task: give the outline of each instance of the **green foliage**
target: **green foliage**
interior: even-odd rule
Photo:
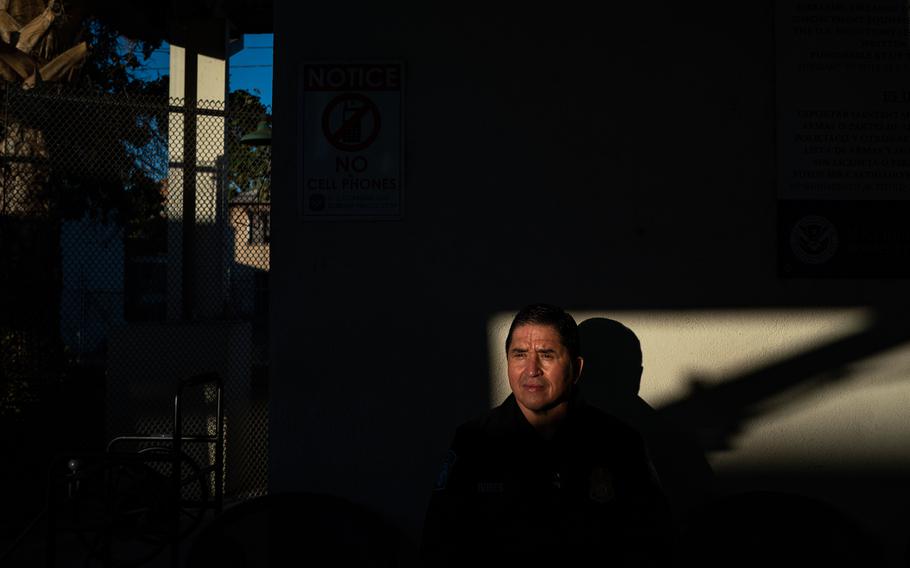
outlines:
[[[242,143],[240,138],[256,129],[260,121],[265,121],[271,126],[271,114],[258,96],[242,89],[229,93],[228,100],[229,115],[227,125],[228,185],[230,198],[242,193],[254,191],[261,202],[268,202],[270,197],[270,179],[271,145],[249,146]]]
[[[88,215],[121,224],[125,236],[164,243],[163,182],[166,177],[166,140],[162,155],[161,126],[167,119],[167,80],[141,81],[137,72],[142,64],[161,43],[126,41],[107,25],[97,20],[86,20],[77,41],[86,40],[91,52],[71,84],[41,83],[26,91],[16,84],[4,84],[3,110],[0,114],[0,136],[5,144],[0,179],[4,209],[0,219],[0,238],[8,241],[4,250],[12,248],[10,238],[28,259],[18,263],[6,258],[0,264],[0,278],[8,306],[23,306],[33,317],[0,313],[0,416],[10,416],[39,405],[44,387],[58,377],[67,363],[60,336],[59,308],[61,281],[59,222]],[[59,52],[71,47],[61,44]]]
[[[59,216],[65,219],[77,219],[87,214],[95,218],[113,219],[125,227],[128,238],[162,238],[164,229],[162,184],[167,174],[166,141],[160,127],[167,121],[166,111],[162,107],[168,92],[167,76],[151,81],[141,79],[139,72],[152,53],[161,46],[161,40],[153,42],[126,39],[102,20],[89,18],[84,24],[80,39],[87,42],[90,52],[74,85],[43,85],[38,89],[51,95],[23,116],[31,127],[43,133],[52,174],[45,188],[45,198]]]
[[[167,83],[165,79],[152,81],[143,80],[137,74],[155,50],[161,47],[162,40],[152,42],[126,39],[102,20],[89,18],[85,23],[82,35],[89,47],[90,52],[83,66],[80,82],[106,93],[154,94],[163,95],[167,93]]]

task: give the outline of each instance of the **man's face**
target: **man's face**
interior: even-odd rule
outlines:
[[[544,413],[566,402],[572,386],[577,378],[576,369],[580,372],[582,359],[573,360],[555,328],[549,325],[527,324],[514,328],[507,355],[509,384],[518,404],[526,415]]]

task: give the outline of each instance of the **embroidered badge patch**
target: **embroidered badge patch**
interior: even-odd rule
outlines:
[[[612,500],[615,496],[614,484],[612,475],[608,469],[604,466],[595,466],[591,472],[589,490],[589,497],[597,503],[604,504]]]
[[[457,460],[457,455],[453,450],[449,450],[436,479],[434,490],[443,490],[446,488],[449,476],[454,465]]]

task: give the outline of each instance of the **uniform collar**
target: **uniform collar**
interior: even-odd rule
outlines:
[[[517,403],[514,394],[510,394],[499,407],[502,412],[504,420],[503,426],[515,433],[526,435],[530,434],[543,440],[537,431],[527,420]],[[569,399],[569,408],[566,417],[558,427],[554,439],[560,438],[560,434],[570,428],[585,403],[577,388],[574,388]]]

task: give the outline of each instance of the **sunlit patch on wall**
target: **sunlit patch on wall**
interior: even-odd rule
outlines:
[[[910,397],[910,343],[888,337],[881,345],[865,340],[875,323],[872,311],[865,308],[807,309],[571,312],[579,324],[590,318],[608,318],[622,323],[640,339],[643,364],[640,397],[663,416],[683,417],[711,436],[712,427],[719,430],[724,442],[708,441],[708,457],[716,470],[797,467],[801,469],[863,465],[910,468],[910,448],[903,442],[910,437],[910,423],[904,418]],[[509,393],[505,367],[504,342],[513,313],[499,313],[488,321],[491,405],[499,404]],[[855,359],[842,353],[856,351]]]

